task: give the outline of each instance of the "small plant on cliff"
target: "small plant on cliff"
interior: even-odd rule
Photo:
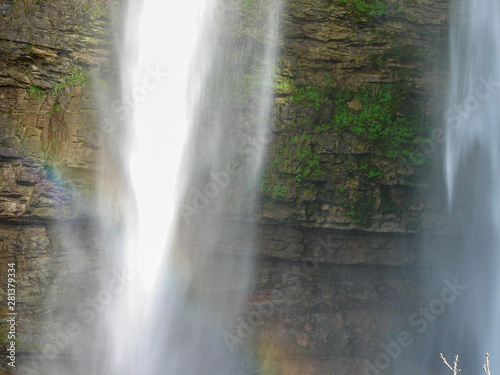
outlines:
[[[60,112],[61,108],[61,105],[59,103],[55,102],[52,107],[50,111],[49,112],[50,115],[52,115],[56,113]]]
[[[79,85],[85,88],[88,84],[90,79],[90,71],[79,68],[71,68],[71,74],[64,77],[62,81],[56,83],[52,88],[52,92],[58,97],[63,91],[67,87],[71,88]]]
[[[274,188],[273,195],[273,199],[275,200],[279,198],[286,198],[287,194],[287,190],[286,187],[282,186],[282,183],[278,183],[278,185]]]
[[[299,166],[298,171],[296,177],[296,181],[300,183],[304,181],[311,175],[317,175],[321,173],[319,161],[320,159],[319,155],[314,154],[310,145],[306,143],[305,145],[297,147],[296,153],[296,157],[299,162]]]
[[[275,91],[282,92],[289,92],[291,91],[293,87],[293,83],[291,82],[290,78],[277,74],[276,73],[274,80],[274,87]]]
[[[113,0],[69,0],[73,7],[74,12],[90,16],[95,19],[105,16],[105,17],[109,16],[109,11],[111,7],[117,1]]]
[[[41,100],[43,93],[39,86],[37,85],[32,84],[28,90],[28,93],[30,97],[35,97],[36,100]]]
[[[57,96],[61,94],[66,87],[70,88],[78,86],[86,87],[90,80],[90,71],[79,68],[71,68],[71,73],[63,78],[63,80],[54,84],[51,91]]]

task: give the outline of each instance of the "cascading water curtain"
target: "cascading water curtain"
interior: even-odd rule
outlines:
[[[498,316],[500,305],[499,285],[500,219],[500,49],[500,3],[496,1],[463,0],[457,10],[457,21],[451,28],[451,72],[447,111],[444,116],[447,132],[445,162],[449,204],[453,216],[465,215],[465,225],[459,229],[466,243],[463,261],[457,268],[468,274],[470,280],[469,293],[473,296],[464,312],[457,313],[457,320],[464,325],[463,330],[467,334],[462,338],[471,343],[474,364],[468,367],[479,367],[483,362],[484,355],[488,352],[492,355],[493,363],[500,361],[499,330]],[[447,342],[448,350],[453,349],[453,342]]]
[[[500,2],[493,0],[462,0],[455,3],[450,32],[450,71],[447,107],[443,117],[445,130],[444,169],[445,193],[442,198],[448,202],[448,221],[445,233],[424,234],[424,262],[429,266],[424,278],[420,315],[414,319],[419,330],[416,342],[412,347],[410,362],[398,361],[398,373],[402,374],[447,371],[439,357],[442,352],[449,360],[459,354],[461,371],[473,373],[481,370],[485,354],[490,352],[493,374],[500,360],[499,331],[498,317],[500,297],[499,293],[500,211],[500,50]]]
[[[243,362],[231,349],[223,333],[237,325],[236,319],[248,297],[255,264],[255,224],[259,217],[258,191],[263,161],[272,135],[273,113],[273,81],[279,42],[281,5],[279,0],[129,0],[125,14],[121,42],[119,46],[120,99],[106,98],[110,105],[103,127],[103,174],[98,176],[99,198],[95,223],[95,248],[88,251],[69,228],[60,240],[68,264],[61,272],[59,283],[50,294],[54,300],[47,303],[49,320],[41,335],[39,355],[24,362],[20,374],[85,375],[97,374],[116,375],[232,375],[245,373]],[[71,279],[72,274],[85,275],[97,270],[90,278]]]
[[[154,340],[159,321],[154,319],[157,313],[154,309],[162,309],[164,319],[169,319],[171,304],[161,305],[158,300],[158,291],[166,288],[175,294],[175,288],[160,283],[159,273],[171,271],[163,266],[163,260],[170,248],[169,244],[179,201],[178,180],[181,173],[181,160],[189,131],[192,107],[188,93],[188,84],[193,55],[200,32],[200,20],[204,17],[210,2],[187,0],[179,2],[147,0],[143,2],[138,14],[129,14],[126,30],[127,35],[134,38],[127,51],[134,59],[125,67],[123,79],[126,95],[133,98],[134,104],[133,116],[130,120],[132,131],[132,146],[130,150],[130,181],[134,196],[130,198],[129,215],[122,253],[117,255],[115,262],[123,267],[122,274],[131,275],[131,280],[120,297],[107,312],[102,324],[109,335],[109,346],[104,357],[106,372],[112,374],[159,374],[158,361],[167,354],[158,352],[159,343]]]
[[[256,197],[262,163],[271,132],[272,80],[276,58],[280,8],[278,2],[219,1],[185,0],[178,2],[159,0],[144,0],[139,16],[131,14],[125,32],[137,43],[129,45],[128,56],[133,56],[131,65],[124,69],[124,92],[134,98],[135,108],[131,121],[132,135],[130,178],[135,199],[129,209],[128,225],[122,253],[118,253],[114,262],[124,268],[120,271],[129,280],[119,297],[103,315],[100,325],[107,346],[97,353],[107,374],[237,374],[243,371],[241,363],[229,350],[220,331],[237,313],[246,297],[254,266],[254,225],[257,215]],[[241,92],[241,78],[251,74],[260,83],[256,93]]]

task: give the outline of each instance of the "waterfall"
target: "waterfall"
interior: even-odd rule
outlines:
[[[490,351],[492,358],[499,358],[498,329],[499,296],[498,255],[500,248],[500,173],[499,169],[500,133],[499,129],[500,119],[500,28],[498,21],[500,14],[500,4],[495,1],[463,1],[457,11],[457,20],[451,30],[451,71],[448,101],[448,109],[445,115],[447,134],[445,161],[448,195],[451,209],[467,215],[466,223],[461,230],[468,246],[465,250],[468,255],[462,266],[478,280],[470,286],[476,288],[470,291],[477,294],[464,318],[465,323],[480,356]],[[473,266],[464,266],[468,262],[472,262]],[[457,182],[460,178],[466,181]],[[463,200],[469,201],[463,204]]]
[[[456,187],[456,181],[460,174],[460,165],[466,162],[467,158],[476,146],[486,153],[484,163],[489,165],[491,178],[487,183],[491,183],[495,190],[498,183],[498,142],[499,134],[498,125],[500,109],[498,106],[500,69],[500,38],[498,38],[500,27],[496,22],[499,14],[500,6],[496,1],[463,1],[457,13],[458,23],[452,24],[451,35],[451,72],[447,111],[444,117],[447,133],[445,163],[449,201],[453,199]],[[495,215],[492,219],[498,222],[498,209],[494,208]],[[464,25],[463,16],[470,17]],[[497,204],[495,199],[491,199],[493,205]]]
[[[397,373],[440,373],[447,370],[439,357],[442,352],[451,362],[457,353],[460,359],[459,366],[465,374],[481,371],[486,353],[490,354],[492,374],[497,372],[500,359],[498,311],[500,298],[499,292],[500,212],[500,183],[499,156],[500,146],[500,25],[500,2],[493,0],[463,0],[455,3],[450,24],[450,69],[448,93],[444,115],[437,127],[444,126],[446,130],[443,157],[444,194],[442,198],[448,211],[445,233],[424,233],[423,237],[422,306],[413,321],[420,330],[416,333],[409,360],[397,362]],[[436,188],[434,194],[441,194]]]
[[[171,328],[162,326],[160,318],[170,319],[177,302],[177,290],[170,277],[160,275],[173,273],[167,260],[172,247],[172,238],[180,197],[181,162],[192,122],[192,95],[188,89],[193,57],[200,33],[200,22],[209,11],[210,4],[196,0],[177,2],[147,0],[137,9],[130,3],[125,32],[130,42],[123,48],[122,79],[124,97],[132,97],[135,105],[130,121],[131,133],[129,170],[130,188],[133,193],[125,210],[127,227],[124,233],[123,246],[114,263],[121,266],[120,273],[128,275],[131,280],[125,287],[123,293],[105,314],[101,324],[109,334],[109,344],[103,365],[108,374],[160,374],[159,363],[167,354],[157,351],[163,344],[157,340],[166,340],[168,332],[158,335],[158,330]],[[170,294],[168,301],[160,301],[162,290]],[[171,373],[176,373],[175,366],[172,361]]]
[[[469,299],[469,305],[465,311],[457,313],[457,327],[468,334],[463,337],[470,342],[471,357],[477,360],[489,352],[496,363],[500,358],[498,339],[499,286],[500,282],[498,267],[500,244],[500,127],[500,24],[500,3],[493,1],[466,0],[461,2],[455,11],[456,21],[451,27],[450,52],[451,69],[447,108],[444,118],[446,125],[445,171],[449,203],[454,226],[461,221],[460,234],[464,241],[464,257],[457,266],[457,272],[468,273],[471,280],[469,293],[476,296]],[[447,341],[448,350],[453,349],[453,343]],[[483,362],[473,364],[478,368]]]
[[[247,298],[253,275],[255,253],[255,225],[258,218],[258,188],[267,145],[272,136],[273,78],[277,56],[281,9],[279,1],[197,0],[169,1],[159,0],[129,1],[120,56],[122,103],[127,103],[131,110],[113,120],[120,123],[123,134],[110,134],[107,140],[119,159],[118,183],[108,176],[101,181],[100,186],[121,185],[121,196],[102,198],[100,208],[103,237],[101,254],[105,260],[99,285],[88,286],[87,295],[101,302],[96,308],[80,307],[83,333],[75,337],[64,352],[64,358],[52,358],[44,369],[47,374],[67,374],[70,368],[76,374],[142,375],[155,374],[189,375],[200,374],[234,375],[243,372],[243,364],[225,340],[223,333],[232,328]]]
[[[60,285],[51,290],[48,317],[40,342],[40,352],[22,363],[20,371],[27,374],[188,375],[231,375],[243,373],[244,366],[225,339],[224,333],[234,328],[237,318],[249,296],[256,252],[256,223],[259,217],[258,189],[267,146],[272,137],[273,109],[273,80],[278,51],[281,9],[280,1],[216,0],[142,0],[130,0],[118,17],[124,22],[118,56],[120,99],[98,97],[108,105],[103,140],[105,147],[102,170],[107,172],[99,175],[95,238],[96,248],[91,251],[68,230],[60,241],[68,265],[60,271],[66,299],[60,298]],[[92,276],[73,280],[74,273]]]
[[[130,180],[136,203],[129,210],[126,249],[117,263],[123,263],[124,273],[134,277],[120,298],[107,312],[103,324],[111,340],[104,366],[109,374],[234,374],[242,371],[241,363],[232,355],[221,334],[224,326],[234,319],[246,297],[253,272],[255,248],[254,229],[258,205],[256,198],[262,164],[271,132],[272,77],[276,58],[279,9],[278,2],[200,1],[167,2],[160,0],[145,0],[137,23],[129,20],[126,35],[137,34],[131,53],[136,55],[131,67],[124,67],[124,85],[138,100],[132,121],[133,135],[130,166]],[[257,96],[238,98],[238,77],[250,74],[259,82]],[[260,27],[244,24],[249,7],[259,14]],[[163,81],[153,86],[159,75]]]

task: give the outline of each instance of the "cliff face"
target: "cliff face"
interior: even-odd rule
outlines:
[[[262,219],[266,241],[262,248],[266,258],[261,264],[255,289],[256,299],[270,304],[275,311],[253,330],[249,339],[235,329],[232,338],[239,344],[266,348],[260,351],[260,357],[289,374],[362,374],[395,371],[394,362],[408,354],[404,349],[387,363],[377,362],[385,352],[381,345],[395,340],[400,332],[409,332],[411,341],[418,335],[408,320],[418,308],[420,268],[422,264],[417,232],[424,228],[445,232],[439,182],[431,167],[443,140],[433,128],[441,126],[441,99],[446,90],[448,1],[369,2],[305,1],[288,1],[282,45],[283,51],[275,84],[276,96],[274,137],[261,189],[264,198]],[[240,325],[240,331],[251,322],[251,314]],[[248,310],[255,311],[255,300]]]
[[[40,351],[37,345],[42,321],[57,314],[55,303],[44,303],[50,291],[58,290],[63,297],[72,290],[62,270],[68,269],[68,251],[86,251],[90,254],[92,249],[88,218],[94,214],[96,173],[102,169],[102,139],[105,133],[99,126],[97,113],[103,109],[93,94],[95,87],[103,84],[99,77],[110,65],[111,52],[113,48],[106,2],[52,1],[4,1],[0,8],[0,218],[2,271],[1,276],[1,299],[5,302],[7,291],[7,263],[16,262],[17,356]],[[2,357],[2,370],[6,370],[7,325],[4,320],[7,310],[6,302],[2,307],[2,324],[0,330]],[[66,223],[72,230],[61,237],[60,223]]]
[[[428,194],[436,182],[429,166],[441,143],[429,128],[441,118],[439,99],[444,92],[449,1],[439,0],[404,1],[399,4],[384,1],[290,0],[286,6],[278,72],[273,83],[276,91],[273,134],[261,187],[260,248],[261,260],[247,313],[240,317],[240,326],[229,328],[224,337],[231,350],[253,349],[267,366],[292,374],[363,373],[367,359],[375,359],[385,334],[403,329],[417,302],[419,251],[415,233],[423,226],[441,230],[439,197]],[[109,14],[110,1],[34,1],[6,1],[1,5],[0,30],[0,221],[2,265],[17,261],[18,334],[25,354],[40,351],[36,344],[41,322],[57,313],[60,305],[42,302],[54,291],[62,296],[72,290],[61,270],[70,269],[75,274],[95,268],[97,235],[93,224],[97,174],[110,173],[104,147],[110,129],[99,120],[109,107],[94,93],[112,90],[115,73],[112,68],[113,44]],[[76,247],[88,264],[71,268],[66,251]],[[250,83],[242,86],[242,96],[251,101],[255,86]],[[264,306],[271,307],[255,322],[250,322],[251,314]],[[252,1],[248,1],[243,16],[252,21]],[[5,298],[6,272],[2,271],[0,292]],[[3,322],[1,328],[2,346],[7,327]],[[265,367],[255,366],[254,373],[261,373]]]
[[[361,10],[357,2],[308,2],[290,1],[286,15],[282,57],[276,84],[276,132],[263,189],[267,198],[263,217],[268,220],[318,227],[395,232],[416,231],[435,215],[436,202],[423,201],[425,187],[418,183],[418,175],[426,172],[424,167],[434,155],[430,126],[440,109],[435,100],[442,95],[443,84],[442,70],[446,68],[447,2],[435,1],[386,5],[379,10]]]

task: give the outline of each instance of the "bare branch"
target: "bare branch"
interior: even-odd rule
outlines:
[[[440,353],[440,357],[443,361],[446,366],[451,370],[452,370],[453,374],[456,375],[461,371],[458,367],[458,355],[455,356],[455,359],[453,363],[453,367],[448,363],[446,359],[443,355],[444,354]]]
[[[490,374],[489,361],[489,353],[487,353],[485,357],[486,363],[487,364],[483,365],[483,369],[485,373],[485,375],[492,375]]]

